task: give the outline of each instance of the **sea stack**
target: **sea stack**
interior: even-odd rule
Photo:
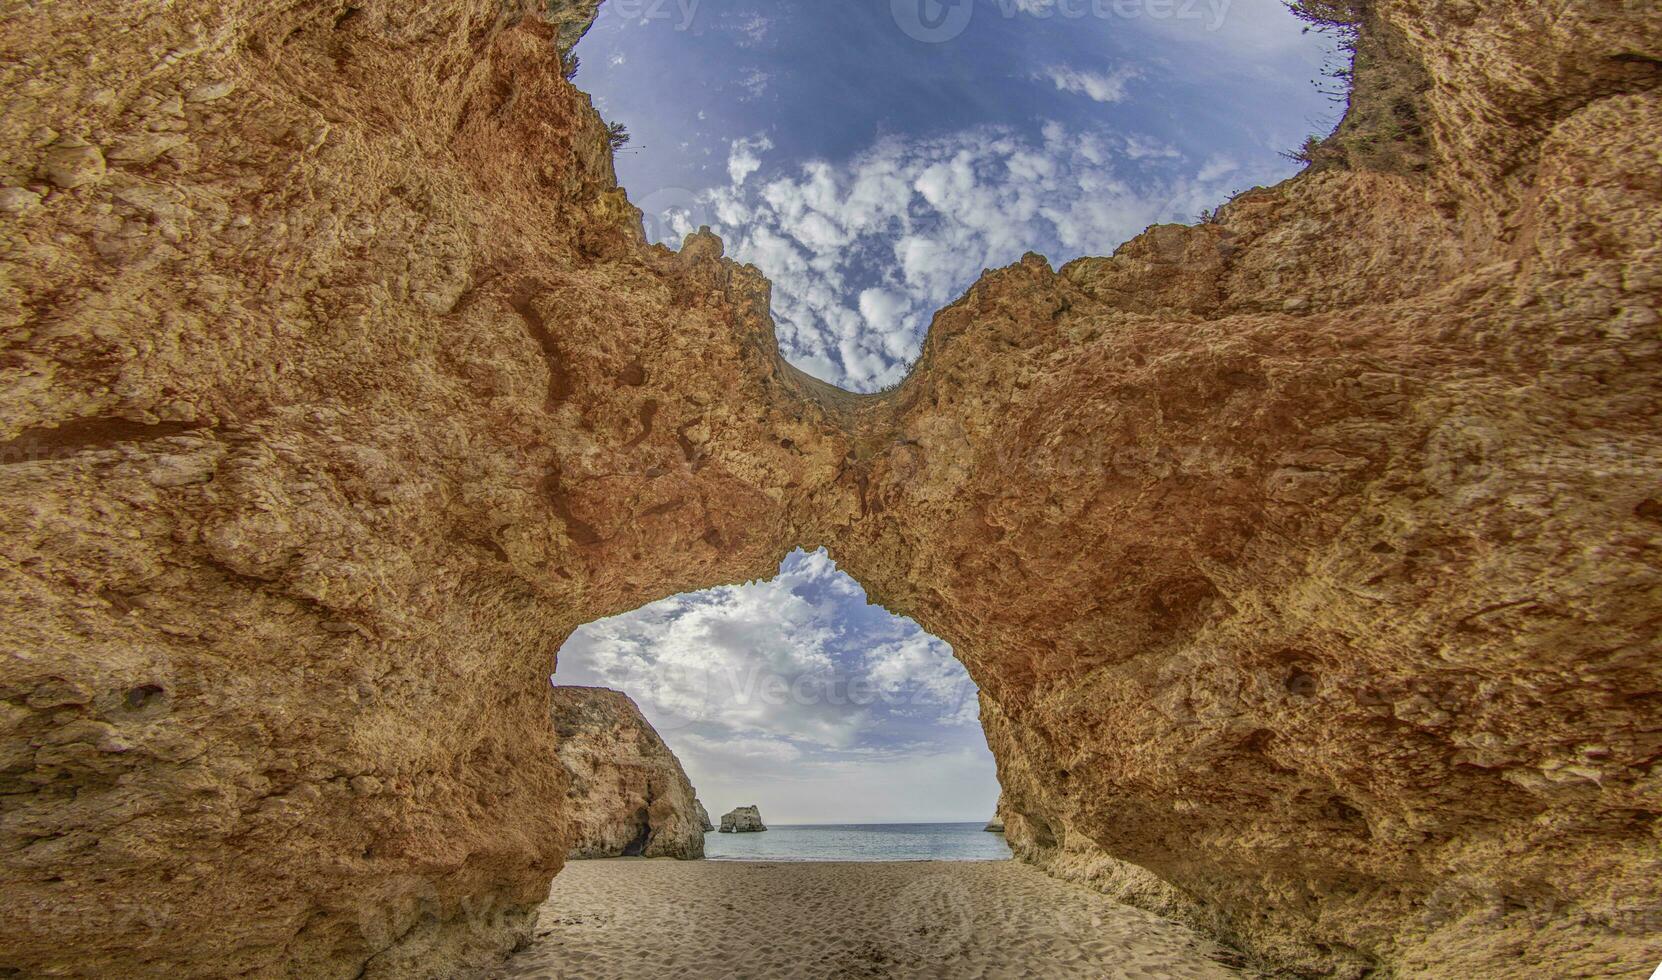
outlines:
[[[763,823],[756,805],[738,807],[721,817],[720,833],[737,833],[762,832],[768,829]]]
[[[556,686],[553,691],[552,724],[559,738],[558,757],[571,776],[566,809],[575,830],[568,856],[573,859],[633,856],[696,859],[704,857],[703,835],[708,823],[678,760],[627,694],[604,688]]]

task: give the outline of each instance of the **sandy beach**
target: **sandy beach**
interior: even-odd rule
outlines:
[[[531,946],[516,954],[496,977],[559,980],[686,978],[988,978],[1223,978],[1243,975],[1218,961],[1219,948],[1184,927],[1055,879],[1017,862],[783,863],[614,859],[572,862],[557,876]]]

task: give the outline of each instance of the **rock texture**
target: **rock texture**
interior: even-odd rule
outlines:
[[[592,858],[634,856],[694,859],[703,858],[706,817],[679,762],[633,701],[620,692],[602,688],[559,686],[554,689],[552,720],[559,742],[559,759],[571,775],[565,810],[574,832],[568,858]]]
[[[712,832],[716,830],[716,826],[712,822],[705,807],[702,802],[695,799],[694,802],[697,820],[702,830],[706,832]]]
[[[719,833],[739,833],[762,832],[768,830],[760,816],[759,809],[756,805],[739,806],[721,817]]]
[[[935,320],[917,370],[897,392],[856,398],[804,377],[777,357],[763,279],[701,234],[677,253],[648,245],[612,171],[602,120],[561,76],[558,40],[579,28],[525,0],[177,0],[167,5],[88,0],[0,9],[0,852],[0,967],[27,975],[453,977],[483,968],[524,937],[572,838],[545,677],[571,629],[671,593],[770,574],[788,548],[823,546],[881,602],[951,642],[980,686],[1012,843],[1031,860],[1205,925],[1260,958],[1318,973],[1444,976],[1639,974],[1662,959],[1656,839],[1661,777],[1662,409],[1662,22],[1647,5],[1377,0],[1355,118],[1407,121],[1408,140],[1358,124],[1305,176],[1237,198],[1214,223],[1152,228],[1114,255],[1053,269],[1037,255],[988,274]]]

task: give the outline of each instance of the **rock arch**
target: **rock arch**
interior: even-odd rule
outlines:
[[[1044,830],[1018,842],[1033,860],[1205,923],[1261,957],[1309,969],[1488,975],[1521,957],[1557,972],[1649,967],[1655,942],[1658,438],[1658,21],[1636,4],[1595,15],[1527,2],[1472,8],[1378,0],[1356,99],[1388,91],[1424,134],[1411,153],[1371,153],[1387,135],[1354,124],[1321,168],[1233,201],[1215,224],[1153,228],[1115,254],[1054,269],[1037,255],[988,274],[936,319],[915,374],[893,394],[857,398],[804,377],[777,356],[762,277],[698,235],[678,254],[644,245],[588,100],[560,78],[557,56],[595,5],[506,1],[181,0],[167,8],[91,0],[29,7],[0,21],[6,91],[0,308],[6,346],[0,505],[5,895],[0,966],[29,972],[451,976],[490,962],[522,935],[566,848],[545,698],[554,650],[575,626],[667,594],[765,574],[791,546],[823,546],[882,603],[953,643],[978,683],[1010,810]]]

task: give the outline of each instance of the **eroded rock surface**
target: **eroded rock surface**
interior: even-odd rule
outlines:
[[[558,685],[554,690],[552,717],[559,744],[559,759],[572,776],[564,810],[574,830],[568,858],[593,858],[631,856],[695,859],[704,857],[704,816],[681,764],[631,699],[616,690]]]
[[[808,379],[778,359],[761,274],[725,261],[713,236],[694,236],[678,254],[642,243],[638,215],[615,185],[602,121],[561,74],[559,39],[581,28],[524,0],[83,2],[12,5],[0,13],[0,391],[0,890],[0,966],[30,975],[465,976],[524,938],[571,838],[544,680],[571,629],[671,593],[771,574],[788,548],[823,546],[881,602],[951,642],[980,686],[1012,843],[1032,861],[1204,924],[1262,959],[1349,976],[1377,967],[1425,976],[1640,974],[1662,959],[1658,878],[1662,378],[1662,22],[1647,5],[1379,1],[1369,26],[1408,110],[1422,142],[1376,154],[1354,126],[1337,161],[1232,202],[1214,224],[1154,228],[1116,253],[1054,269],[1036,255],[988,275],[935,320],[917,371],[897,392],[859,399]]]

